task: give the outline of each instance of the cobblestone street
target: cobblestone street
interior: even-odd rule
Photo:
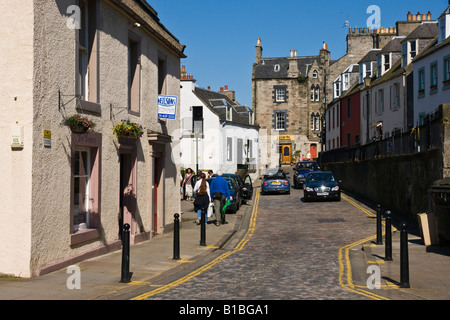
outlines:
[[[339,299],[366,299],[366,297],[347,290],[339,284],[340,269],[338,252],[340,248],[373,234],[373,219],[344,200],[340,202],[320,202],[306,203],[302,202],[303,190],[292,189],[290,195],[270,195],[260,196],[257,210],[256,227],[249,240],[241,250],[237,250],[212,267],[193,278],[168,290],[150,297],[147,299],[170,299],[217,300],[264,300]],[[232,240],[222,251],[231,250],[234,244]]]

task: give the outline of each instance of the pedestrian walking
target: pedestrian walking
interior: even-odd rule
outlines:
[[[191,168],[188,168],[186,171],[183,181],[183,186],[185,190],[185,196],[187,201],[192,201],[193,199],[193,185],[192,187],[193,179],[193,173]]]
[[[212,180],[210,188],[210,192],[213,196],[214,202],[214,206],[216,217],[216,226],[220,226],[220,224],[226,224],[225,218],[225,214],[222,210],[227,200],[232,200],[228,183],[226,179],[222,177],[222,172],[223,171],[219,170],[216,177]]]
[[[201,219],[202,210],[206,211],[209,205],[212,201],[210,193],[210,189],[209,184],[206,180],[206,174],[202,173],[199,178],[195,185],[193,190],[195,197],[194,205],[197,210],[197,218],[196,222],[199,226]],[[207,223],[207,217],[205,214],[205,223]]]
[[[213,176],[213,171],[212,170],[208,170],[207,175],[207,179],[210,178],[214,177]]]

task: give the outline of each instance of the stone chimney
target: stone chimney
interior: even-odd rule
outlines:
[[[224,94],[234,103],[236,103],[235,92],[234,90],[229,90],[228,85],[225,85],[223,89],[223,87],[221,87],[220,93]]]
[[[255,63],[260,64],[262,60],[262,53],[263,49],[261,45],[261,39],[259,38],[257,39],[256,52],[256,56]]]
[[[294,50],[291,50],[290,53],[290,58],[288,58],[289,63],[289,67],[287,76],[290,78],[294,78],[298,77],[299,73],[298,62],[296,55],[294,57]],[[295,51],[296,53],[296,50]]]

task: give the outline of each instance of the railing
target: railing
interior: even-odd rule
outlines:
[[[443,125],[441,117],[437,117],[426,121],[421,127],[414,127],[411,131],[393,135],[387,138],[373,141],[365,145],[359,145],[352,147],[345,147],[321,153],[320,158],[321,163],[343,162],[350,161],[357,161],[382,158],[386,157],[412,154],[438,148],[443,147]]]

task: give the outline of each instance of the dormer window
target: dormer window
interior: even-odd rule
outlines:
[[[414,41],[409,41],[410,57],[410,61],[417,55],[416,40],[412,40]]]
[[[277,63],[274,67],[274,72],[279,72],[280,70],[280,65],[278,64]]]
[[[226,120],[228,121],[232,121],[232,107],[228,105],[226,107]]]
[[[390,69],[391,63],[390,64],[391,58],[390,53],[386,54],[383,54],[378,56],[378,77],[380,77],[382,76]]]
[[[332,98],[338,98],[340,95],[341,94],[340,81],[335,81],[333,85],[334,85],[334,97]]]
[[[384,57],[384,72],[388,71],[390,68],[390,54],[385,54]]]
[[[372,62],[365,62],[367,63],[362,63],[360,66],[360,75],[359,82],[360,84],[364,82],[364,78],[371,78],[372,76]]]

